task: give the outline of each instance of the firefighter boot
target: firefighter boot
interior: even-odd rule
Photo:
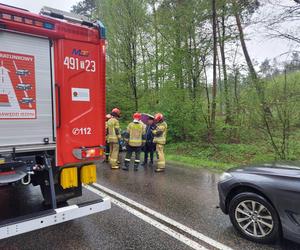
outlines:
[[[140,165],[140,160],[135,160],[134,167],[134,171],[138,171],[139,163]]]
[[[124,166],[122,168],[123,170],[128,171],[129,170],[130,160],[131,159],[125,159]]]
[[[110,157],[111,153],[110,152],[110,146],[107,142],[105,149],[105,162],[108,163],[110,162]]]
[[[105,153],[105,162],[108,163],[109,163],[110,159],[109,161],[109,153]]]
[[[157,150],[158,156],[157,169],[156,167],[155,172],[164,172],[165,170],[165,159],[164,150],[164,146],[162,145],[157,144]]]

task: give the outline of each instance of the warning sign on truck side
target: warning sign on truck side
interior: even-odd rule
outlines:
[[[34,56],[0,51],[0,119],[36,119],[36,93],[35,70],[35,63]]]

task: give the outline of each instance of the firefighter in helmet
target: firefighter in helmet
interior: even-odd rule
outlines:
[[[128,171],[131,159],[132,153],[135,152],[134,171],[137,171],[140,163],[140,156],[142,148],[145,142],[145,125],[140,121],[141,117],[141,113],[135,113],[133,116],[133,122],[130,123],[127,128],[127,135],[125,140],[127,141],[127,153],[126,153],[124,165],[122,169]]]
[[[106,135],[106,140],[105,155],[105,162],[109,162],[109,157],[110,153],[109,146],[110,148],[108,140],[108,135]],[[108,121],[108,120],[112,118],[111,114],[107,114],[106,117],[105,128],[107,132],[108,127],[107,125]]]
[[[111,113],[111,117],[107,122],[107,127],[106,132],[107,136],[107,140],[109,144],[109,159],[111,167],[111,169],[119,169],[118,163],[119,153],[119,141],[121,138],[120,127],[118,119],[120,118],[121,111],[117,108],[114,108]]]
[[[165,169],[165,164],[164,145],[166,144],[167,128],[167,124],[164,120],[164,116],[160,113],[157,113],[154,118],[154,120],[156,124],[156,129],[152,132],[154,136],[154,138],[153,142],[156,143],[156,148],[158,155],[158,159],[157,166],[155,172],[163,172]]]

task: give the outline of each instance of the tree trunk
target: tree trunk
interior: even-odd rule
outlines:
[[[238,30],[239,32],[239,36],[243,52],[246,62],[250,72],[251,77],[253,80],[257,80],[257,75],[255,70],[246,45],[243,28],[241,23],[240,14],[238,10],[238,6],[236,0],[234,0],[234,13]]]
[[[176,26],[175,29],[175,46],[174,50],[175,64],[174,70],[175,68],[175,76],[177,87],[183,89],[184,87],[183,77],[182,62],[182,36],[181,25],[182,27],[181,20],[180,12],[181,6],[181,0],[176,0],[176,10],[175,15],[174,17]]]
[[[142,35],[141,34],[139,35],[140,41],[140,46],[142,57],[143,72],[144,88],[147,91],[149,87],[149,83],[148,76],[147,67],[145,51],[147,49],[144,47]]]
[[[217,67],[218,71],[217,82],[217,90],[219,93],[219,102],[220,112],[223,116],[223,93],[222,80],[221,65],[219,52],[218,50],[217,57]]]
[[[250,73],[250,75],[255,87],[261,103],[263,107],[263,113],[266,113],[268,108],[266,105],[264,91],[259,81],[256,71],[254,67],[248,51],[247,46],[245,40],[243,28],[241,23],[240,14],[238,9],[238,5],[236,0],[233,1],[234,5],[234,13],[239,34],[240,41],[245,59]]]
[[[192,39],[193,47],[194,54],[195,68],[193,76],[193,98],[195,102],[197,94],[198,87],[197,84],[198,86],[199,77],[201,72],[200,67],[199,60],[197,59],[199,55],[198,54],[200,53],[197,53],[197,45],[195,31],[194,31]]]
[[[132,80],[133,90],[135,106],[135,110],[138,111],[138,103],[137,86],[137,77],[136,79],[137,73],[137,57],[136,42],[136,38],[133,42],[132,40],[132,46],[133,62],[132,60],[133,65],[132,70],[133,70],[132,75]]]
[[[241,127],[240,114],[241,108],[240,110],[240,105],[238,89],[238,74],[239,74],[237,69],[235,69],[234,72],[234,96],[236,109],[235,110],[235,116],[234,123],[235,127],[233,130],[233,137],[235,138],[231,138],[231,143],[240,143],[240,135],[239,128]]]
[[[217,84],[217,52],[218,54],[217,47],[217,21],[216,4],[216,0],[212,0],[212,18],[213,38],[213,78],[212,89],[212,93],[211,122],[211,130],[209,135],[209,139],[211,142],[214,134],[215,125],[216,111],[216,104]]]
[[[135,15],[134,11],[129,3],[130,2],[125,1],[125,6],[127,10],[128,14],[129,21],[127,25],[128,25],[127,43],[128,45],[128,63],[126,63],[128,66],[129,76],[129,80],[132,91],[134,102],[134,106],[136,111],[138,111],[138,103],[137,82],[137,41],[138,37],[136,27],[135,28],[134,15]]]
[[[225,52],[225,39],[226,35],[225,16],[225,6],[223,6],[223,10],[221,20],[221,29],[218,23],[219,44],[221,57],[222,62],[223,80],[224,85],[225,103],[225,109],[226,115],[225,122],[226,124],[230,124],[232,120],[231,115],[231,111],[229,95],[228,78],[227,72],[227,68]],[[221,34],[221,30],[222,28],[222,32]]]
[[[159,89],[159,66],[158,43],[158,36],[157,19],[157,14],[155,6],[155,1],[152,1],[152,7],[154,22],[154,29],[155,47],[155,87],[158,92]]]
[[[266,131],[269,137],[270,141],[271,144],[276,153],[281,157],[281,153],[275,141],[274,134],[273,134],[271,126],[272,122],[272,114],[270,109],[265,99],[265,95],[264,90],[259,80],[251,59],[248,52],[244,37],[244,34],[241,22],[240,15],[237,2],[236,0],[233,0],[234,13],[239,33],[239,36],[244,55],[250,72],[250,75],[255,86],[256,91],[260,101],[261,107],[262,117],[263,123],[264,121]]]
[[[208,141],[210,141],[211,132],[211,103],[209,93],[208,79],[207,74],[205,62],[205,59],[202,59],[204,75],[205,77],[205,90],[207,101],[207,114],[203,116],[207,124],[208,134]]]

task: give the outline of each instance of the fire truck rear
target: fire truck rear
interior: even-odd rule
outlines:
[[[96,163],[102,159],[104,151],[105,137],[105,30],[100,21],[94,22],[84,17],[46,7],[42,9],[40,14],[34,14],[22,9],[0,4],[0,182],[0,186],[7,185],[39,185],[46,205],[51,205],[52,209],[40,216],[32,215],[24,220],[17,218],[13,221],[0,223],[0,239],[66,221],[110,208],[110,203],[108,199],[99,200],[81,205],[57,208],[57,204],[82,195],[82,185],[96,182]]]

